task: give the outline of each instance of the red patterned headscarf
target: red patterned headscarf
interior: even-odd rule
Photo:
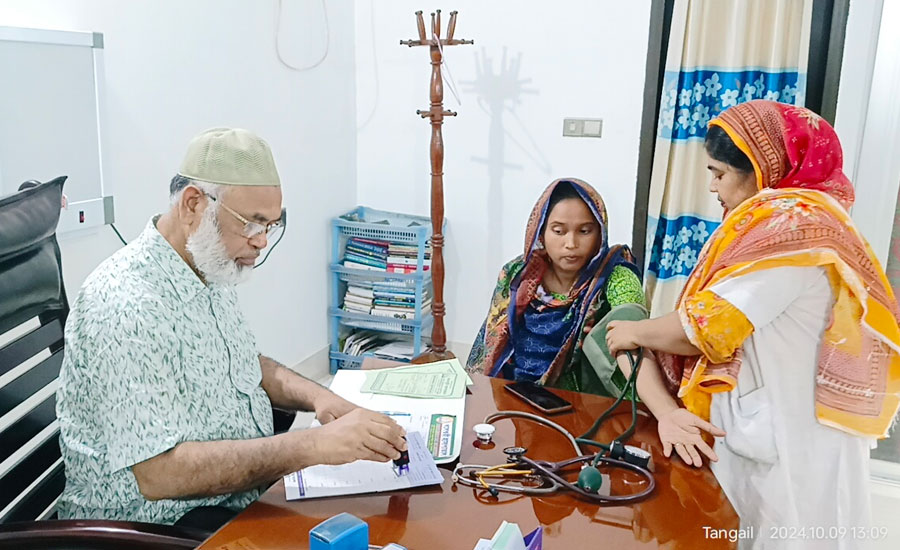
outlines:
[[[820,116],[804,108],[759,99],[732,107],[709,124],[720,126],[753,163],[760,192],[728,213],[702,250],[679,301],[677,310],[689,339],[703,354],[693,357],[657,353],[667,384],[692,412],[708,419],[712,393],[735,389],[741,362],[741,346],[755,328],[710,289],[717,283],[746,273],[783,266],[820,267],[827,271],[835,298],[828,325],[822,338],[816,377],[816,414],[819,422],[860,436],[885,437],[900,403],[900,310],[890,286],[877,259],[847,213],[854,200],[853,188],[842,170],[842,152],[834,129]]]
[[[855,198],[852,184],[842,171],[843,157],[839,140],[832,126],[819,115],[805,108],[764,100],[752,100],[727,109],[718,117],[710,122],[710,126],[720,126],[726,131],[738,147],[746,154],[753,165],[757,178],[758,189],[773,188],[777,189],[796,188],[821,191],[829,194],[849,210]]]

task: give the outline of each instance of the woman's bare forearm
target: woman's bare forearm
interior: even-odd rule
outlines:
[[[645,353],[640,366],[637,381],[637,392],[641,400],[650,410],[654,417],[658,419],[663,415],[679,407],[678,403],[667,390],[658,365],[651,354]],[[625,352],[618,353],[617,360],[618,366],[626,378],[630,377],[632,371],[630,362]]]
[[[691,356],[702,354],[689,340],[682,325],[678,312],[676,311],[657,318],[639,321],[639,331],[638,337],[639,343],[642,347],[678,355]]]

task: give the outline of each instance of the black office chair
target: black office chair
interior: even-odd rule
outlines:
[[[63,331],[68,309],[62,274],[60,252],[55,233],[60,214],[62,191],[66,176],[42,184],[32,185],[14,194],[0,198],[0,549],[26,550],[31,549],[101,550],[127,548],[146,550],[178,550],[194,548],[209,534],[195,529],[141,523],[94,520],[56,520],[55,506],[65,482],[59,443],[59,429],[55,412],[55,388],[64,350]]]

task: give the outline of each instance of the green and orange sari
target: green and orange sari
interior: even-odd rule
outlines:
[[[582,347],[589,330],[615,306],[630,303],[644,305],[644,296],[632,254],[626,246],[609,247],[607,236],[607,212],[601,196],[590,185],[580,180],[567,178],[557,180],[549,185],[532,210],[526,229],[524,254],[503,265],[492,297],[490,309],[473,346],[467,365],[467,370],[510,379],[532,381],[540,384],[593,393],[605,393],[583,354]],[[583,269],[572,291],[566,296],[553,295],[544,291],[541,282],[549,264],[547,253],[539,242],[548,213],[548,203],[555,188],[562,183],[568,183],[576,190],[595,216],[601,229],[601,244],[597,253]]]

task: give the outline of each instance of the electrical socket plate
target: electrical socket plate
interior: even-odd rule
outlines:
[[[77,230],[101,226],[115,222],[113,196],[106,196],[102,198],[67,203],[67,208],[62,209],[57,229],[57,234],[62,234]]]
[[[576,137],[601,137],[602,131],[602,119],[572,118],[564,118],[563,136]]]

